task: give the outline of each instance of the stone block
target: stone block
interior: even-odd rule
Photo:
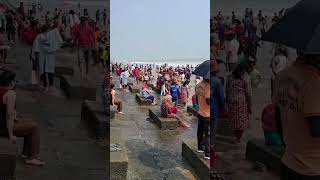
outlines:
[[[74,70],[72,66],[64,66],[60,65],[62,66],[56,66],[55,69],[55,75],[59,77],[62,75],[68,75],[72,76],[74,74]]]
[[[117,107],[116,106],[112,106],[111,104],[110,109],[110,119],[114,119],[115,117],[115,115],[117,111]]]
[[[201,154],[197,152],[197,148],[196,141],[189,140],[182,142],[182,154],[183,158],[187,161],[194,170],[197,175],[202,180],[210,180],[210,161],[203,158],[203,153],[201,153]]]
[[[79,100],[82,99],[92,100],[95,101],[96,99],[96,86],[93,84],[83,79],[78,78],[66,75],[62,75],[60,78],[60,87],[66,94],[68,98],[73,99]]]
[[[11,143],[8,139],[4,137],[0,137],[0,180],[5,179],[5,180],[13,178],[14,176],[16,165],[17,153],[17,149],[16,145]]]
[[[130,85],[129,88],[130,92],[135,93],[140,93],[140,88],[138,86]]]
[[[157,86],[151,86],[152,90],[156,92],[158,94],[162,93],[161,92],[161,89],[156,87]]]
[[[149,99],[147,99],[141,96],[140,93],[137,93],[135,99],[136,97],[136,99],[139,104],[139,105],[146,106],[150,106],[152,103],[153,102]]]
[[[179,123],[177,119],[175,118],[165,118],[161,117],[161,114],[160,109],[158,109],[152,108],[154,109],[149,109],[149,114],[150,118],[154,121],[161,130],[176,130],[178,127]]]
[[[110,180],[126,180],[127,178],[128,163],[128,159],[125,148],[124,143],[121,137],[121,129],[119,128],[110,127],[110,144],[120,144],[122,147],[122,151],[117,151],[111,152],[110,150]]]
[[[99,138],[104,138],[108,136],[109,134],[110,120],[109,122],[110,117],[109,117],[103,112],[102,108],[102,104],[98,103],[99,102],[86,100],[84,102],[83,100],[82,107],[81,116],[82,120],[86,121],[89,127],[98,139]]]
[[[194,115],[192,116],[198,117],[198,111],[191,106],[187,106],[187,111],[188,113]]]
[[[261,163],[274,172],[280,174],[281,170],[281,158],[283,154],[283,150],[280,149],[266,144],[264,139],[252,139],[247,142],[246,155],[246,159],[255,162]]]

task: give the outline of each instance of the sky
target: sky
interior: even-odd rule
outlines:
[[[111,32],[110,36],[111,60],[116,61],[143,61],[155,59],[171,60],[174,59],[209,59],[210,55],[209,44],[210,3],[209,0],[122,0],[111,0],[110,8],[110,14]]]

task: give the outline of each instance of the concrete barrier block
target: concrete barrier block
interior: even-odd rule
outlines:
[[[179,123],[177,119],[173,118],[162,118],[161,115],[160,109],[158,110],[154,108],[153,109],[149,109],[149,114],[150,118],[154,120],[154,121],[158,126],[161,130],[176,130],[178,127]]]
[[[140,88],[138,86],[130,85],[129,88],[130,92],[133,93],[140,93]]]
[[[10,179],[14,177],[16,165],[17,153],[17,149],[16,145],[11,143],[7,138],[3,137],[1,137],[0,140],[0,179]]]
[[[125,148],[124,143],[121,137],[121,129],[119,128],[115,128],[111,127],[110,130],[110,144],[119,144],[122,146],[122,150],[120,151],[118,151],[110,152],[110,179],[113,180],[125,180],[127,179],[128,163],[128,159]]]
[[[72,66],[56,66],[55,69],[55,76],[61,77],[59,76],[63,75],[68,75],[72,76],[74,74],[74,70]]]
[[[140,93],[137,93],[135,97],[137,101],[139,104],[139,105],[144,106],[150,106],[152,103],[153,102],[149,99],[147,99],[141,96]]]
[[[210,161],[203,158],[203,153],[201,153],[201,154],[197,152],[197,146],[195,141],[189,140],[188,141],[184,141],[182,144],[182,154],[183,158],[187,161],[194,170],[201,180],[210,180]]]
[[[75,99],[79,100],[82,99],[86,99],[95,101],[96,99],[96,89],[95,85],[83,79],[78,78],[66,75],[62,75],[60,78],[60,88],[66,93],[67,97],[71,99]]]
[[[266,144],[264,139],[252,139],[247,142],[246,155],[246,159],[251,161],[260,163],[264,164],[267,168],[275,172],[276,173],[280,174],[281,170],[281,158],[283,154],[283,150],[280,149]]]
[[[109,117],[105,115],[102,109],[102,105],[99,103],[95,101],[84,100],[82,104],[81,118],[86,121],[89,127],[98,139],[99,138],[104,138],[108,136],[109,134],[109,130],[110,124]]]

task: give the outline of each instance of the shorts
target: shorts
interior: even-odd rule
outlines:
[[[90,55],[90,53],[91,49],[89,48],[79,48],[78,51],[78,58],[79,64],[82,63],[89,63]]]

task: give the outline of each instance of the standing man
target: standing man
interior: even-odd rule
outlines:
[[[235,32],[233,31],[229,33],[230,39],[231,39],[227,46],[227,59],[228,71],[230,72],[234,70],[237,65],[238,61],[238,52],[240,44],[239,43],[236,38]]]
[[[210,112],[210,81],[209,79],[205,79],[197,85],[195,90],[198,101],[199,106],[198,115],[198,125],[197,134],[198,150],[199,154],[204,152],[204,158],[208,160],[210,160]]]
[[[217,157],[215,152],[214,141],[214,130],[216,123],[218,119],[218,112],[221,112],[221,110],[224,110],[225,105],[225,100],[223,86],[221,81],[217,76],[218,71],[219,73],[219,64],[218,64],[216,59],[212,59],[210,64],[211,66],[210,71],[211,69],[210,90],[211,93],[210,98],[211,103],[210,110],[210,127],[211,133],[210,131],[211,136],[210,141],[210,152],[211,156],[210,163],[210,167],[213,167],[214,159],[215,161]]]
[[[88,75],[89,67],[90,51],[91,49],[94,45],[94,32],[93,30],[88,23],[88,19],[84,17],[81,17],[81,22],[76,34],[76,45],[78,49],[78,55],[79,65],[81,77],[84,77]],[[85,68],[85,72],[84,74],[84,70]]]
[[[320,98],[319,94],[320,90],[320,56],[298,53],[298,57],[296,61],[277,74],[274,84],[273,102],[277,105],[278,112],[276,118],[279,123],[279,129],[281,129],[285,146],[285,150],[282,159],[283,166],[282,171],[282,180],[289,180],[295,179],[304,180],[313,180],[320,179],[320,104]]]

